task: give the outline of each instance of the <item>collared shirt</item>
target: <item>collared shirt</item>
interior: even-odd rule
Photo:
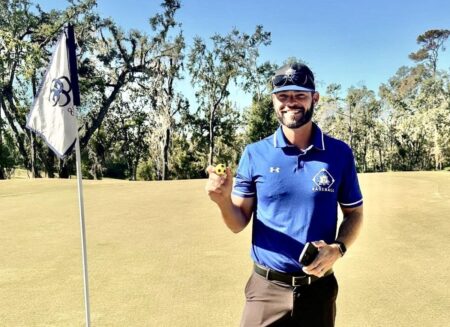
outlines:
[[[232,194],[241,197],[256,197],[253,219],[253,227],[251,256],[256,263],[282,272],[293,273],[301,270],[298,258],[306,242],[322,240],[330,244],[335,240],[337,231],[338,203],[343,207],[356,207],[362,205],[362,196],[359,185],[352,151],[346,143],[323,134],[319,127],[313,123],[311,145],[303,151],[288,142],[280,126],[274,134],[258,142],[246,146],[240,161]]]

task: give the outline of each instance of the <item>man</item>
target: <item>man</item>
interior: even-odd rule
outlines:
[[[272,97],[275,113],[281,125],[274,134],[245,148],[238,167],[235,184],[233,189],[231,172],[228,167],[224,176],[215,175],[213,166],[208,167],[209,178],[205,189],[212,201],[217,203],[225,223],[233,232],[238,233],[247,226],[253,215],[253,228],[251,254],[255,264],[253,272],[245,288],[246,300],[241,326],[292,326],[311,327],[334,326],[335,314],[335,303],[338,287],[332,268],[335,262],[342,257],[355,240],[361,227],[363,216],[362,198],[351,149],[343,142],[327,136],[311,121],[314,109],[319,99],[319,93],[315,91],[314,75],[305,64],[295,63],[284,66],[276,71],[272,80],[273,88]],[[312,242],[320,250],[315,260],[309,266],[302,266],[299,262],[299,256],[306,242]],[[337,231],[338,203],[343,213],[343,220]]]

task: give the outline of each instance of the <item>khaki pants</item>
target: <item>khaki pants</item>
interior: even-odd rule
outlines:
[[[265,326],[300,327],[333,327],[336,313],[336,305],[335,303],[338,291],[338,285],[334,274],[329,275],[320,279],[309,285],[305,286],[294,287],[277,281],[268,281],[263,277],[253,272],[245,288],[246,302],[243,315],[241,322],[241,327],[261,327]]]

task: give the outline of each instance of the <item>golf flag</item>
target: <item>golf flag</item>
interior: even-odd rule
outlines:
[[[75,147],[76,153],[76,163],[80,219],[82,253],[85,307],[86,326],[90,327],[90,315],[89,292],[87,258],[83,192],[82,184],[81,157],[77,126],[76,108],[80,103],[76,59],[75,39],[73,26],[69,25],[63,32],[58,41],[56,48],[33,103],[27,121],[26,127],[42,136],[45,141],[58,157],[63,158]]]
[[[59,158],[64,158],[73,149],[78,133],[77,129],[76,106],[80,103],[78,80],[76,63],[75,40],[73,26],[69,25],[63,32],[59,39],[51,60],[33,103],[27,121],[26,127],[40,135]]]

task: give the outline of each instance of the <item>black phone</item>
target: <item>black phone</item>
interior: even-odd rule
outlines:
[[[311,264],[314,260],[318,254],[318,248],[311,243],[307,242],[304,247],[301,253],[299,258],[299,262],[304,266],[307,266]]]

